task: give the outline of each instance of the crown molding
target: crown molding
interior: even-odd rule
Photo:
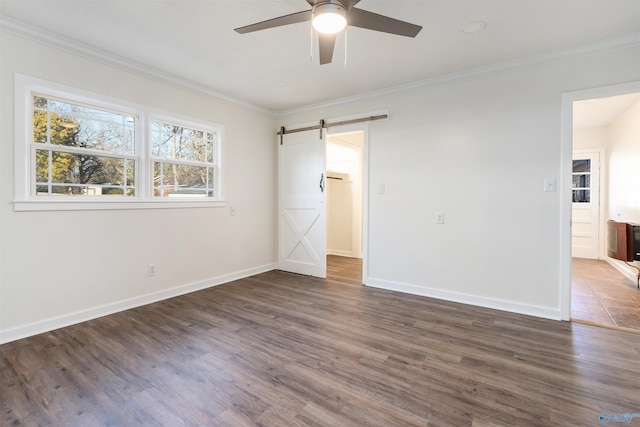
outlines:
[[[35,27],[15,19],[0,15],[0,30],[30,40],[98,62],[147,78],[185,90],[199,94],[203,94],[216,100],[249,108],[273,116],[273,111],[217,91],[210,87],[175,75],[161,70],[91,46],[67,37]]]
[[[633,47],[640,46],[640,32],[601,40],[592,43],[584,44],[567,48],[549,51],[538,54],[485,66],[438,76],[356,95],[310,105],[272,112],[278,119],[289,115],[334,107],[372,98],[400,93],[456,81],[467,80],[494,73],[516,69],[520,69],[533,67],[578,57]]]

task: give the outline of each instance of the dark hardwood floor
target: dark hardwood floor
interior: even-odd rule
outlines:
[[[326,280],[274,271],[0,346],[0,425],[108,426],[427,426],[577,426],[600,425],[599,416],[605,412],[614,415],[640,413],[640,335],[579,324],[552,321],[359,286],[359,261],[331,257]],[[640,417],[633,419],[631,425],[640,424]]]

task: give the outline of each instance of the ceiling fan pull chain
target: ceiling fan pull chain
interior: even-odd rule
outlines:
[[[346,27],[344,30],[345,49],[344,63],[344,67],[347,68],[347,56],[348,58],[347,51],[347,45],[348,45],[347,41],[348,37],[347,38],[348,31]]]
[[[309,50],[310,58],[309,56],[311,63],[313,60],[313,27],[311,23],[310,28],[310,52]]]

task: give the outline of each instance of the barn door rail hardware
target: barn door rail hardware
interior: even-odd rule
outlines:
[[[388,118],[388,114],[383,114],[379,115],[371,116],[341,121],[336,122],[328,123],[323,119],[320,120],[318,125],[303,127],[302,128],[286,129],[282,125],[277,133],[280,137],[280,145],[284,144],[283,143],[283,135],[288,134],[307,131],[314,130],[319,130],[320,134],[318,139],[322,139],[322,130],[332,127],[338,126],[342,126],[351,124],[384,119]]]

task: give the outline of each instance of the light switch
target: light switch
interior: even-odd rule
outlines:
[[[385,194],[385,184],[380,184],[378,188],[378,194]]]
[[[556,190],[556,180],[553,178],[548,178],[544,180],[544,191],[547,192],[555,192]]]

